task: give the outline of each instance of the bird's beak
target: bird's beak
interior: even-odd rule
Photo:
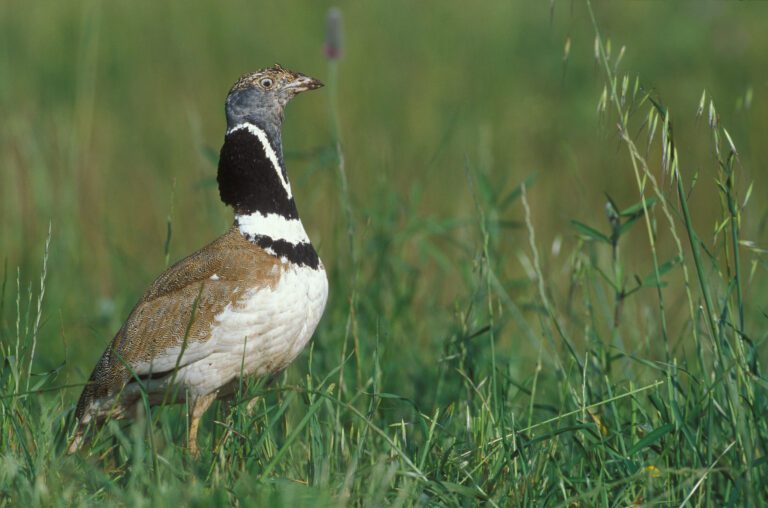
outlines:
[[[289,89],[295,93],[297,93],[310,90],[314,90],[324,86],[323,83],[316,79],[302,74],[297,74],[295,79],[287,86],[285,88]]]

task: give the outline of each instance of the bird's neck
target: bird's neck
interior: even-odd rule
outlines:
[[[290,219],[298,218],[297,212],[286,170],[283,161],[279,133],[275,133],[251,123],[242,123],[228,129],[220,154],[217,178],[221,200],[234,209],[236,214],[250,214],[258,211],[264,214],[276,213]]]
[[[228,129],[220,154],[217,178],[221,200],[235,209],[235,225],[243,236],[272,254],[296,263],[317,267],[319,261],[300,220],[283,160],[279,130],[265,129],[251,123],[242,123]]]

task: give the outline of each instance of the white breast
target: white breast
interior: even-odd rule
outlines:
[[[265,287],[248,291],[245,296],[216,316],[213,324],[210,342],[213,346],[211,354],[202,360],[186,366],[179,371],[179,380],[192,392],[202,394],[220,389],[241,376],[264,376],[276,373],[288,366],[304,348],[314,332],[324,310],[327,299],[328,285],[326,274],[322,264],[316,269],[303,266],[285,264],[278,268],[284,271],[274,288]]]

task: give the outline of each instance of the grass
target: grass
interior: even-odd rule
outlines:
[[[458,3],[436,13],[444,31],[426,24],[467,71],[484,69],[451,30],[475,34],[468,48],[484,51],[512,91],[522,91],[531,75],[555,76],[560,88],[545,89],[558,98],[564,127],[548,126],[558,108],[544,100],[529,114],[540,94],[511,95],[522,112],[503,110],[509,91],[494,84],[473,104],[494,120],[487,126],[475,113],[423,104],[450,104],[476,93],[462,81],[453,89],[448,68],[422,53],[438,52],[418,28],[427,20],[421,7],[398,19],[385,5],[344,6],[350,43],[346,58],[324,70],[284,64],[330,80],[326,92],[291,106],[286,123],[286,154],[303,217],[328,269],[332,298],[311,346],[274,385],[246,381],[231,412],[215,403],[200,430],[202,457],[193,461],[184,449],[186,407],[157,408],[134,423],[110,421],[82,454],[65,455],[76,395],[96,358],[145,285],[162,267],[224,229],[231,218],[216,202],[212,178],[221,117],[200,98],[218,95],[243,64],[231,55],[234,42],[251,45],[265,59],[277,29],[236,40],[249,29],[242,13],[189,3],[193,13],[208,12],[205,23],[172,7],[154,7],[153,14],[176,17],[172,27],[114,5],[84,2],[80,11],[49,5],[60,25],[77,27],[50,40],[48,18],[5,7],[4,36],[29,58],[31,70],[14,81],[0,81],[0,102],[12,112],[2,129],[2,227],[4,264],[0,286],[0,503],[13,506],[153,505],[437,506],[756,506],[768,499],[768,381],[765,376],[764,205],[756,198],[768,182],[759,174],[762,124],[746,115],[753,98],[747,93],[721,115],[703,73],[666,93],[660,76],[676,72],[631,56],[643,38],[613,42],[602,34],[628,22],[609,5],[559,4],[519,17],[516,36],[502,29],[505,18],[495,12],[468,12]],[[564,36],[566,46],[537,45],[539,53],[517,57],[529,67],[507,70],[514,36],[531,43],[545,30]],[[372,82],[370,61],[406,46],[426,68],[421,75],[407,61]],[[674,5],[638,3],[629,8],[660,25],[681,21]],[[55,60],[35,62],[35,47],[53,40],[78,63],[68,70]],[[379,19],[398,22],[390,40],[359,50]],[[748,30],[755,16],[743,6],[729,6],[721,18]],[[325,6],[313,6],[307,15],[285,14],[296,30],[321,22]],[[213,78],[173,81],[152,76],[196,77],[196,68],[179,56],[195,53]],[[420,86],[401,87],[403,73],[446,84],[424,96]],[[699,37],[684,23],[669,35],[670,52]],[[504,146],[508,128],[527,136],[526,126],[548,140]],[[166,71],[141,48],[154,41],[177,68]],[[716,60],[727,76],[714,86],[739,88],[732,61]],[[121,26],[146,28],[146,38],[131,44],[119,38]],[[135,85],[142,103],[160,113],[151,118],[132,115]],[[17,29],[23,19],[41,30],[39,41],[28,42]],[[39,92],[38,101],[9,98],[21,84]],[[525,167],[530,159],[539,167],[560,163],[569,176]],[[46,88],[38,82],[75,73],[76,81]],[[358,87],[369,85],[382,96],[375,102]],[[213,36],[207,30],[219,26],[235,27]],[[302,51],[284,50],[299,62]],[[521,27],[538,18],[533,31]],[[4,53],[0,69],[11,67]]]

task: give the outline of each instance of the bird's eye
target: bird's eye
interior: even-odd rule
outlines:
[[[261,86],[266,89],[270,88],[273,84],[273,80],[269,78],[265,78],[260,81]]]

